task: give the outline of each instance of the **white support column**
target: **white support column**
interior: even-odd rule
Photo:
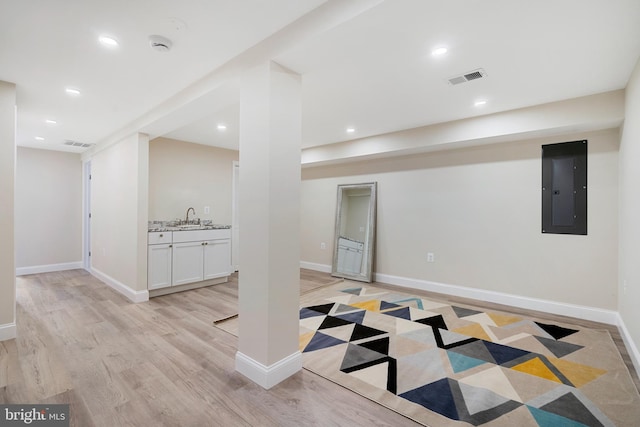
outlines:
[[[14,84],[0,81],[0,234],[2,238],[0,242],[0,341],[15,338],[16,334],[15,304],[16,300],[15,281],[14,230],[15,188],[16,148],[16,88]]]
[[[236,359],[236,370],[267,389],[275,385],[301,369],[302,359],[298,347],[299,265],[300,249],[299,239],[301,128],[300,76],[273,62],[269,62],[245,72],[242,77],[240,115],[240,172],[239,213],[240,235],[239,310],[239,344]]]

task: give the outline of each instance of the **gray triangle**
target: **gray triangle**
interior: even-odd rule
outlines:
[[[465,317],[477,314],[482,313],[481,311],[474,310],[466,308],[454,306],[451,306],[455,313],[459,318]]]
[[[371,362],[387,360],[388,356],[358,345],[353,344],[349,344],[341,365],[340,370],[344,372],[352,372],[361,368],[371,366],[376,363],[371,363]]]
[[[589,426],[601,426],[603,425],[589,410],[585,405],[577,399],[575,395],[571,393],[568,393],[541,407],[540,409],[553,413]]]
[[[583,348],[583,346],[561,341],[557,341],[553,339],[546,338],[535,336],[535,338],[554,354],[556,357],[561,358],[565,356]]]
[[[459,342],[467,340],[474,338],[467,335],[463,335],[458,333],[443,329],[438,328],[444,345],[448,345]]]
[[[490,390],[476,387],[464,383],[458,382],[459,385],[464,398],[465,405],[466,405],[470,415],[474,415],[485,410],[492,409],[510,400],[510,399],[499,395]]]
[[[363,309],[359,308],[343,304],[339,304],[334,313],[334,314],[347,313],[345,312],[358,311]]]
[[[495,360],[481,339],[467,344],[451,348],[447,351],[452,351],[469,357],[485,361],[491,363],[496,364]]]

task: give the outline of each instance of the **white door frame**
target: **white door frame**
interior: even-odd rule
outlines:
[[[232,258],[231,262],[233,271],[239,271],[239,237],[238,202],[239,180],[239,161],[232,161],[232,233],[232,238],[231,242],[232,246]]]
[[[82,254],[83,268],[88,271],[91,271],[91,258],[90,254],[91,248],[91,222],[90,218],[91,214],[91,161],[89,160],[83,163],[83,256]]]

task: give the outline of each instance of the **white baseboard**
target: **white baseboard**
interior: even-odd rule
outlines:
[[[25,267],[20,267],[16,268],[16,276],[53,272],[69,270],[78,269],[82,269],[83,265],[82,261],[73,262],[65,263],[44,265]]]
[[[597,308],[515,295],[487,290],[477,289],[422,280],[375,273],[374,280],[378,282],[438,293],[490,302],[532,310],[578,318],[597,322],[615,325],[619,325],[619,315],[616,311]]]
[[[640,351],[636,345],[630,334],[622,317],[618,313],[618,327],[621,333],[624,342],[637,373],[640,375]]]
[[[332,265],[327,265],[309,262],[304,261],[300,261],[300,268],[302,268],[321,272],[330,273],[331,273],[332,269]]]
[[[95,268],[91,268],[90,273],[97,278],[102,281],[116,291],[121,294],[128,298],[131,302],[138,303],[145,302],[149,300],[149,294],[148,290],[140,291],[136,291],[127,286],[106,274]]]
[[[16,338],[16,333],[17,331],[16,326],[16,322],[8,324],[0,325],[0,342]]]
[[[302,369],[302,354],[298,351],[275,363],[269,366],[266,366],[258,362],[238,351],[235,358],[237,371],[264,388],[269,389]]]

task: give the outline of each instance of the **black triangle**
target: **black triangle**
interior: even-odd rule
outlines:
[[[557,325],[540,323],[535,321],[536,324],[555,339],[557,340],[573,334],[579,331],[577,330],[569,329]]]
[[[326,329],[341,326],[348,325],[354,323],[335,317],[331,316],[327,316],[323,321],[321,325],[318,328],[318,330],[322,329]]]
[[[310,310],[322,313],[327,314],[330,312],[334,305],[334,303],[329,303],[331,304],[315,305],[317,306],[305,307],[309,310]]]
[[[357,344],[359,345],[382,354],[389,355],[389,345],[390,341],[389,337],[385,337],[380,339],[369,341],[363,343]]]
[[[354,330],[351,336],[350,341],[354,341],[383,334],[387,333],[387,332],[376,329],[356,323]]]
[[[446,324],[442,315],[439,315],[431,317],[422,319],[415,320],[415,322],[420,323],[431,326],[435,328],[438,328],[448,330],[448,328]]]

